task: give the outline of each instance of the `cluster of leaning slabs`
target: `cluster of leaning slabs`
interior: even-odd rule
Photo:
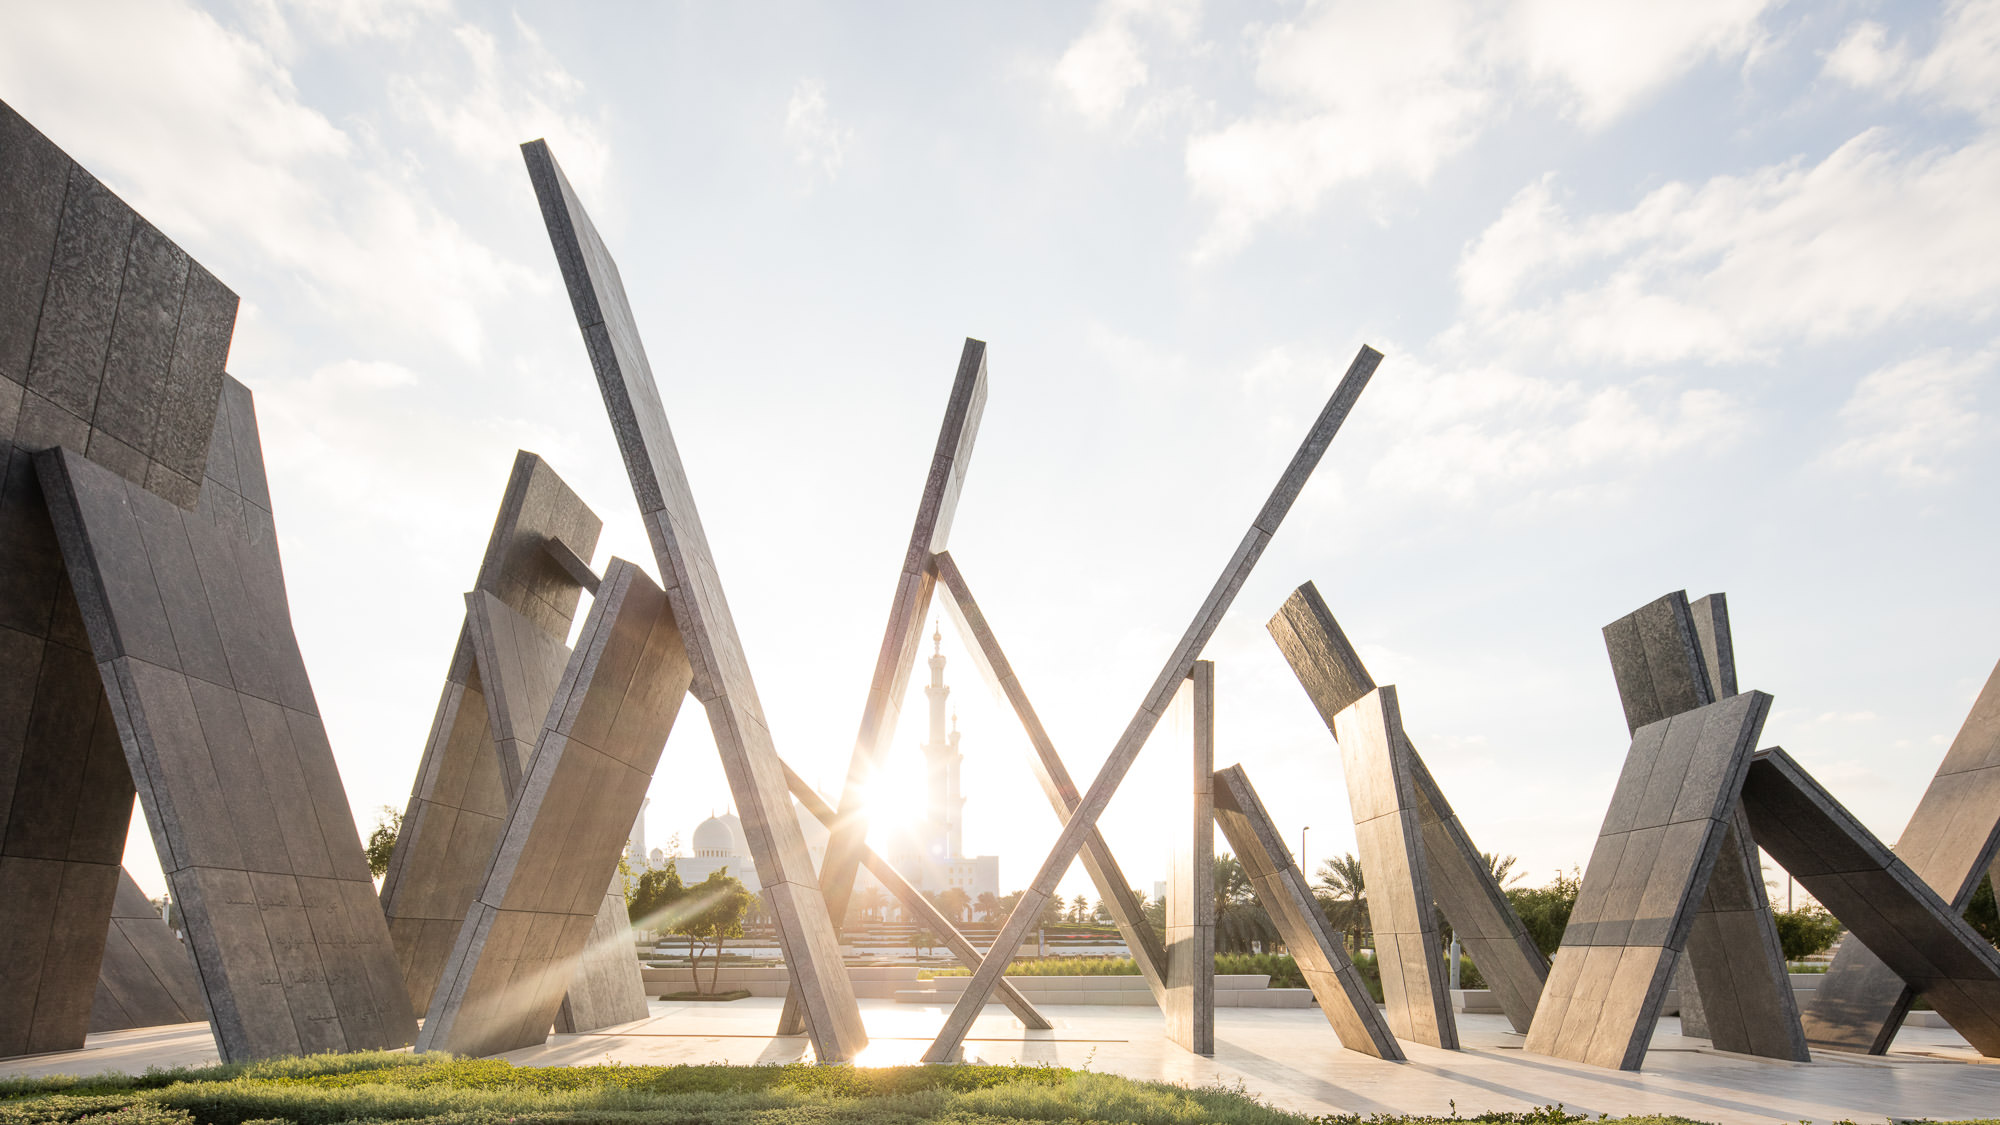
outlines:
[[[1810,1045],[1883,1052],[1919,993],[1985,1056],[2000,1057],[2000,955],[1959,917],[2000,845],[2000,670],[1995,670],[1898,845],[1883,845],[1782,749],[1757,749],[1771,697],[1739,689],[1725,598],[1666,595],[1604,629],[1632,741],[1557,956],[1542,957],[1404,730],[1394,686],[1377,685],[1311,583],[1285,601],[1268,628],[1340,747],[1368,891],[1386,1006],[1376,1006],[1241,765],[1215,769],[1212,634],[1382,359],[1361,348],[1093,779],[1078,788],[947,545],[987,393],[986,345],[967,340],[952,385],[838,805],[810,789],[777,753],[617,267],[545,143],[522,149],[662,580],[619,557],[591,569],[602,521],[539,456],[519,453],[476,577],[391,865],[377,894],[293,631],[251,391],[224,372],[238,304],[234,293],[4,104],[0,109],[0,904],[0,1056],[77,1049],[87,1032],[207,1019],[224,1060],[409,1045],[486,1056],[647,1015],[616,865],[681,704],[691,695],[705,708],[791,975],[778,1033],[808,1035],[819,1060],[851,1060],[868,1041],[835,929],[863,867],[973,972],[924,1058],[951,1062],[984,1005],[997,999],[1029,1029],[1051,1024],[1003,975],[1009,956],[984,954],[866,841],[859,791],[885,754],[937,591],[984,675],[1021,721],[1061,833],[989,949],[1018,949],[1071,864],[1081,859],[1183,1048],[1214,1052],[1214,841],[1219,826],[1343,1046],[1394,1063],[1404,1041],[1458,1047],[1437,922],[1448,919],[1529,1050],[1609,1067],[1638,1068],[1670,987],[1679,989],[1684,1029],[1726,1050],[1803,1061]],[[1171,877],[1165,941],[1151,927],[1096,822],[1143,745],[1177,705],[1192,711],[1189,789]],[[1794,1002],[1759,867],[1761,846],[1852,931],[1808,1009]],[[121,865],[134,799],[142,807],[187,939],[177,940]],[[794,800],[831,833],[817,870],[798,826]]]

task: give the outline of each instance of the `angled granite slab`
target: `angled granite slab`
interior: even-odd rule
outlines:
[[[413,1007],[426,1010],[464,919],[486,875],[525,757],[531,751],[569,653],[565,642],[584,587],[547,550],[552,542],[585,559],[594,554],[602,522],[539,455],[518,451],[469,599],[484,608],[488,600],[499,607],[486,615],[486,644],[476,647],[472,610],[463,623],[380,896]],[[480,667],[499,661],[492,634],[503,629],[511,666],[554,664],[540,673],[539,706],[527,699],[530,716],[513,725],[526,693],[516,676],[515,707],[492,705]],[[496,735],[494,710],[509,718],[509,728]],[[540,660],[518,658],[523,649]]]
[[[1037,780],[1061,823],[1066,823],[1081,801],[1080,794],[956,561],[947,550],[932,559],[945,594],[944,606],[988,687],[1013,710],[1035,752],[1031,762]],[[1166,952],[1160,936],[1145,918],[1144,909],[1102,835],[1092,827],[1078,856],[1160,1008],[1166,1009]]]
[[[897,580],[891,608],[849,764],[840,804],[841,816],[829,827],[830,837],[818,875],[831,917],[844,921],[865,842],[867,825],[863,808],[867,788],[893,738],[912,668],[919,654],[922,626],[928,615],[937,578],[931,555],[945,550],[987,395],[985,342],[968,338],[964,343],[939,434],[920,497],[918,510]],[[797,994],[788,991],[779,1034],[798,1034],[804,1022]]]
[[[31,457],[60,445],[186,510],[196,506],[237,306],[235,295],[4,103],[0,103],[0,903],[0,1043],[0,1056],[81,1048],[87,1032],[135,793]]]
[[[1962,912],[1989,865],[2000,887],[2000,751],[2000,665],[1990,675],[1896,845],[1896,856],[1955,912]],[[1843,942],[1805,1015],[1806,1036],[1813,1044],[1883,1054],[1900,1028],[1917,992],[1863,940]]]
[[[1402,728],[1399,709],[1393,726],[1399,732],[1393,753],[1378,739],[1351,752],[1346,740],[1339,740],[1352,805],[1359,795],[1373,806],[1387,796],[1404,801],[1417,818],[1420,861],[1408,869],[1423,876],[1427,887],[1421,891],[1399,868],[1367,875],[1370,903],[1397,902],[1398,918],[1428,917],[1432,900],[1444,914],[1517,1032],[1528,1031],[1549,967],[1492,874],[1490,868]],[[1266,626],[1331,731],[1340,717],[1378,688],[1315,586],[1309,582],[1297,588]],[[1404,981],[1417,980],[1420,1012],[1404,1017],[1407,1025],[1429,1021],[1454,1030],[1443,975],[1414,966],[1403,974]],[[1443,1017],[1431,1014],[1443,1003]]]
[[[189,952],[126,870],[122,869],[91,1014],[90,1029],[93,1033],[208,1020],[202,990]]]
[[[485,1056],[544,1042],[585,953],[609,884],[693,674],[665,593],[635,565],[613,557],[587,616],[477,897],[466,916],[418,1037],[417,1049]]]
[[[1961,918],[1960,909],[1942,899],[1904,860],[1875,837],[1780,748],[1758,753],[1743,789],[1743,803],[1756,841],[1888,968],[1931,1003],[1932,1007],[1983,1056],[2000,1056],[2000,953]],[[1817,1000],[1813,1011],[1845,1016],[1837,996],[1824,1008]]]
[[[1212,777],[1215,819],[1251,881],[1259,899],[1277,929],[1343,1047],[1387,1060],[1400,1062],[1406,1057],[1362,978],[1345,951],[1339,934],[1327,922],[1297,865],[1240,764],[1219,771]]]
[[[1214,886],[1214,805],[1215,667],[1213,661],[1196,661],[1185,691],[1185,707],[1191,723],[1193,769],[1187,803],[1169,807],[1184,816],[1184,831],[1176,830],[1166,901],[1167,997],[1165,1012],[1169,1038],[1192,1053],[1207,1055],[1215,1054],[1215,994],[1216,910]]]
[[[1200,658],[1203,649],[1372,376],[1382,357],[1373,348],[1363,346],[1309,429],[1287,467],[1164,664],[1162,670],[1058,836],[1057,841],[1001,929],[993,949],[973,975],[923,1059],[931,1064],[956,1060],[964,1038],[1017,949],[1073,861],[1138,754]]]
[[[1422,835],[1422,818],[1394,686],[1383,686],[1365,696],[1333,719],[1334,734],[1341,750],[1359,852],[1369,895],[1369,912],[1389,1024],[1395,1036],[1454,1051],[1459,1047],[1440,937]]]
[[[1634,737],[1527,1038],[1526,1050],[1606,1067],[1635,1071],[1642,1061],[1678,960],[1717,862],[1771,700],[1768,694],[1748,692],[1643,726]]]
[[[34,459],[126,757],[201,977],[220,1053],[225,1060],[407,1045],[416,1026],[350,809],[292,628],[275,536],[268,509],[260,507],[262,467],[250,392],[226,379],[214,436],[200,503],[192,513],[64,448],[43,452]],[[225,458],[237,488],[217,478]]]
[[[1717,866],[1698,907],[1677,980],[1683,1034],[1708,1038],[1720,1050],[1804,1062],[1811,1058],[1764,884],[1762,865],[1739,803],[1730,813]],[[1677,590],[1604,627],[1604,637],[1630,732],[1669,716],[1737,694],[1736,666],[1725,595],[1716,592],[1692,603]]]
[[[525,143],[523,153],[585,343],[692,668],[692,689],[705,708],[777,930],[795,993],[800,997],[816,1056],[822,1061],[849,1061],[868,1043],[852,987],[841,959],[836,925],[827,910],[748,665],[617,267],[544,141]]]

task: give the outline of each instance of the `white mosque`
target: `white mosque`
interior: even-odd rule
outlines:
[[[999,897],[998,856],[965,857],[962,853],[963,799],[959,783],[963,759],[955,716],[947,732],[946,702],[951,689],[942,680],[946,659],[941,652],[941,632],[934,632],[934,653],[928,660],[932,680],[924,689],[929,702],[928,736],[922,747],[926,764],[928,813],[921,827],[885,848],[901,872],[924,891],[934,894],[956,886],[975,903],[983,893]],[[661,869],[671,857],[684,883],[696,883],[724,866],[753,893],[762,888],[739,818],[732,813],[715,814],[695,827],[689,839],[689,853],[669,857],[659,848],[646,847],[645,801],[633,827],[629,842],[632,865]],[[816,820],[798,808],[799,823],[815,869],[822,863],[830,834]],[[865,869],[859,875],[859,886],[883,889]]]

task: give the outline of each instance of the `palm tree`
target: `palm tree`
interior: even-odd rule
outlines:
[[[1524,878],[1524,873],[1512,871],[1518,860],[1516,856],[1510,855],[1502,857],[1495,853],[1486,852],[1481,854],[1496,884],[1504,889],[1510,882],[1517,882]]]
[[[879,920],[879,911],[889,903],[887,897],[880,888],[872,884],[865,884],[856,888],[851,901],[851,914],[861,918]]]
[[[1326,894],[1323,903],[1329,922],[1345,934],[1350,954],[1359,949],[1362,936],[1369,928],[1364,872],[1360,861],[1352,852],[1321,862],[1316,888]]]
[[[971,901],[966,891],[958,887],[951,887],[937,894],[935,901],[937,907],[946,918],[955,923],[963,921],[965,912],[970,907]]]
[[[1215,858],[1212,870],[1216,919],[1215,944],[1218,952],[1253,952],[1259,945],[1268,950],[1278,937],[1275,927],[1255,895],[1254,888],[1242,864],[1233,855],[1226,853]]]
[[[982,892],[978,897],[973,906],[974,910],[983,921],[992,922],[997,920],[1001,909],[999,900],[990,892]]]

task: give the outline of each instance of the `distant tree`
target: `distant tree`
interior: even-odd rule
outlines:
[[[1513,870],[1519,859],[1514,855],[1500,856],[1496,853],[1481,853],[1485,863],[1496,884],[1504,888],[1513,883],[1518,883],[1526,874]]]
[[[1996,947],[2000,947],[2000,910],[1996,910],[1995,890],[1989,873],[1981,881],[1970,901],[1964,917],[1968,924]]]
[[[1256,897],[1250,880],[1241,863],[1231,854],[1226,853],[1215,858],[1213,866],[1214,900],[1216,917],[1215,948],[1218,953],[1254,953],[1260,945],[1267,948],[1278,939],[1276,929]]]
[[[1052,895],[1045,903],[1038,921],[1038,926],[1045,929],[1061,924],[1064,920],[1064,904],[1060,897]]]
[[[1000,901],[990,892],[982,892],[973,905],[973,910],[981,920],[989,923],[999,921],[1001,914]]]
[[[728,938],[743,936],[742,924],[749,907],[751,895],[741,881],[728,874],[726,866],[715,870],[702,882],[688,886],[678,908],[669,911],[669,931],[689,939],[691,971],[698,992],[713,991],[719,979],[720,959]],[[712,943],[714,959],[710,989],[702,989],[699,978],[699,963]]]
[[[1089,908],[1088,899],[1082,895],[1077,895],[1071,903],[1070,921],[1080,924],[1086,920]]]
[[[1531,938],[1545,957],[1553,957],[1559,945],[1581,886],[1581,872],[1573,866],[1567,874],[1559,870],[1552,884],[1537,888],[1512,888],[1505,892]]]
[[[390,864],[403,821],[403,812],[385,804],[379,807],[377,822],[369,836],[364,849],[372,875],[378,879],[385,876]]]
[[[1343,933],[1350,955],[1358,951],[1370,925],[1363,868],[1357,857],[1351,852],[1322,862],[1318,870],[1315,890],[1330,924]]]
[[[633,882],[627,896],[628,916],[633,926],[642,931],[662,932],[669,929],[670,919],[679,908],[687,893],[675,861],[670,859],[663,868],[644,870]]]
[[[936,904],[939,910],[946,918],[955,923],[965,921],[965,914],[971,904],[971,898],[963,888],[951,887],[939,893],[936,900]]]
[[[879,921],[881,911],[889,902],[888,897],[880,887],[871,883],[857,886],[850,901],[850,916]]]
[[[1785,959],[1789,961],[1800,960],[1830,948],[1845,929],[1828,911],[1816,905],[1808,905],[1795,910],[1772,912]]]
[[[1157,938],[1164,944],[1166,931],[1166,906],[1164,898],[1147,900],[1141,895],[1143,919],[1154,931]]]
[[[929,956],[937,944],[937,937],[928,926],[919,926],[913,936],[913,945],[921,956]]]

